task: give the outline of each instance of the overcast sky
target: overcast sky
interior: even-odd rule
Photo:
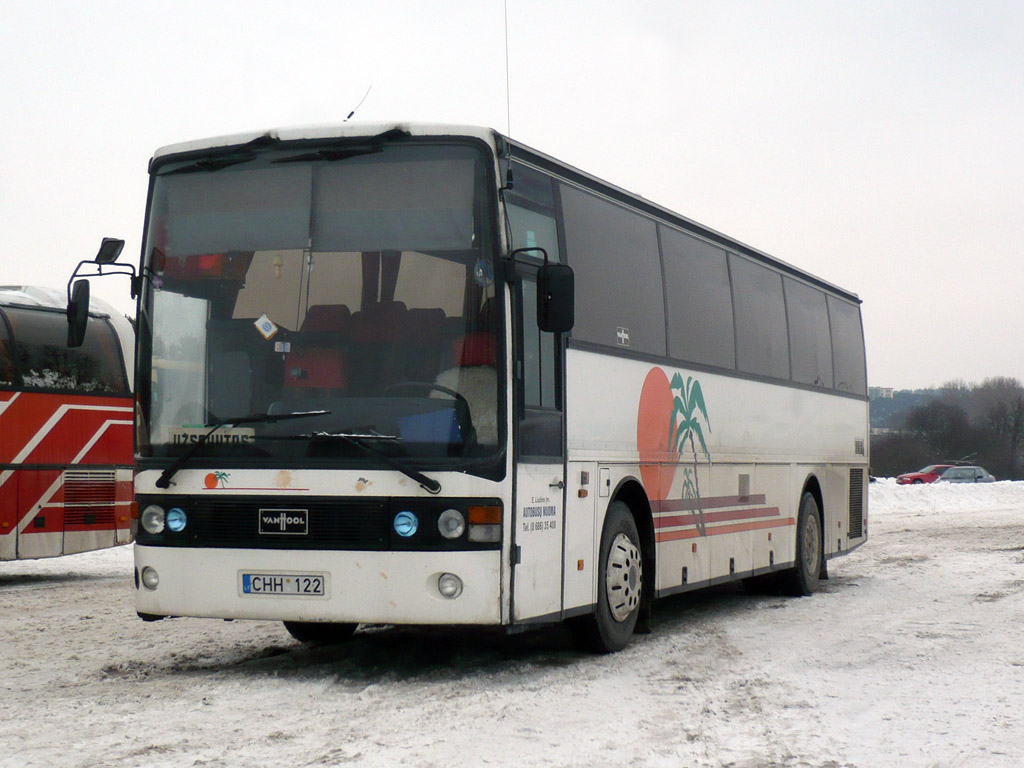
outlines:
[[[910,388],[997,376],[1024,378],[1024,295],[1024,2],[863,1],[807,2],[508,0],[509,111],[506,100],[505,8],[502,0],[332,0],[328,2],[65,2],[0,0],[0,283],[64,287],[77,260],[93,257],[103,235],[125,238],[127,260],[138,261],[150,156],[158,146],[195,138],[272,127],[341,122],[370,89],[355,119],[467,123],[494,127],[544,151],[859,294],[863,301],[870,385]],[[94,293],[130,311],[125,279],[93,280]]]

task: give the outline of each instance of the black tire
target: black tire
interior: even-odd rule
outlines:
[[[923,481],[920,479],[915,479],[912,484],[923,484]]]
[[[796,596],[806,596],[812,594],[818,587],[823,561],[823,541],[821,515],[817,502],[812,494],[805,492],[801,500],[796,532],[796,566],[782,573],[782,589],[788,594]]]
[[[292,621],[283,621],[285,628],[294,639],[304,643],[330,644],[342,642],[352,636],[358,625],[353,623],[298,622]]]
[[[642,554],[637,528],[627,505],[618,501],[609,506],[602,531],[598,578],[598,598],[595,614],[576,618],[569,625],[577,645],[592,652],[605,653],[619,651],[627,645],[635,629],[640,609],[643,586]]]

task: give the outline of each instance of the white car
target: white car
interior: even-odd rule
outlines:
[[[938,480],[942,482],[968,483],[987,482],[995,482],[995,477],[979,466],[955,466],[945,470]]]

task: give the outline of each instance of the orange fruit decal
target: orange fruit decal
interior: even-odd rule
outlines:
[[[640,469],[643,482],[648,493],[653,499],[664,500],[667,496],[675,473],[678,456],[670,445],[670,431],[673,413],[673,397],[668,377],[661,368],[654,367],[648,373],[642,387],[637,418],[637,444],[641,465]]]

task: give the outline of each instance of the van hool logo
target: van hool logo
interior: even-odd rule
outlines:
[[[308,509],[259,509],[259,534],[280,534],[303,535],[308,534]]]

